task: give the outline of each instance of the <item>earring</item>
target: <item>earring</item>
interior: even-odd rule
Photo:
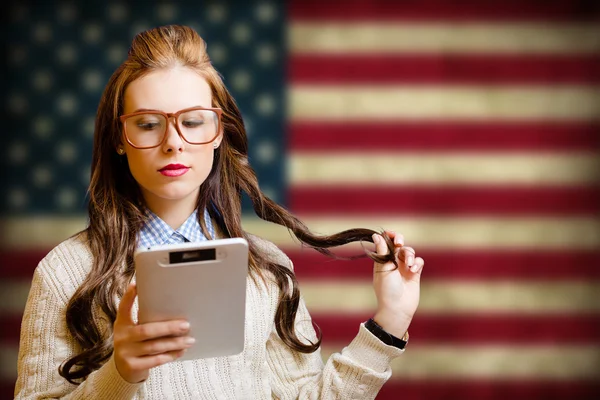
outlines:
[[[214,149],[218,148],[219,144],[215,142],[213,144]]]
[[[117,152],[119,155],[123,155],[125,152],[125,150],[121,147],[120,146],[117,150]]]

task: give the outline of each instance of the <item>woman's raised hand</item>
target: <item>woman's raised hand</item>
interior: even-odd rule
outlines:
[[[394,251],[396,260],[398,264],[398,268],[391,262],[383,264],[374,263],[373,283],[378,305],[374,319],[376,323],[389,333],[399,338],[406,332],[419,303],[420,289],[420,276],[425,262],[421,257],[417,257],[414,248],[404,246],[404,236],[391,231],[384,231],[394,243]],[[389,252],[385,241],[381,235],[375,233],[373,237],[377,255],[385,255]]]
[[[176,320],[138,324],[133,321],[132,314],[132,309],[137,292],[136,284],[131,283],[121,300],[113,327],[114,356],[116,367],[123,379],[131,383],[138,383],[147,379],[151,368],[173,361],[182,356],[186,350],[194,343],[194,339],[188,335],[190,326],[186,320]]]

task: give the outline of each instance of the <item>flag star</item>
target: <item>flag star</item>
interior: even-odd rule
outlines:
[[[87,167],[83,168],[81,175],[81,182],[85,185],[87,186],[89,184],[90,180],[91,173],[91,169],[88,165]]]
[[[22,45],[16,45],[12,44],[9,51],[8,61],[15,66],[19,66],[24,64],[28,57],[28,50],[26,46]]]
[[[95,127],[95,116],[93,115],[89,115],[82,120],[82,130],[85,136],[89,138],[93,138]]]
[[[60,63],[65,65],[72,64],[76,59],[76,49],[74,45],[70,43],[65,43],[60,45],[57,51],[57,56]]]
[[[159,20],[164,21],[170,21],[176,18],[179,12],[178,8],[175,5],[171,4],[161,4],[156,7],[156,15]]]
[[[52,86],[53,82],[53,77],[51,73],[47,70],[38,70],[33,73],[32,82],[35,89],[41,92],[45,92]]]
[[[65,116],[69,116],[75,113],[77,109],[77,102],[76,97],[69,93],[63,93],[58,96],[57,101],[57,107],[60,113]]]
[[[241,92],[247,92],[251,85],[252,79],[249,73],[245,70],[238,70],[233,73],[232,78],[232,86],[236,91]]]
[[[77,151],[75,145],[71,142],[65,141],[60,143],[57,148],[56,155],[59,161],[66,164],[68,163],[72,163],[76,157]]]
[[[114,23],[119,22],[123,22],[127,16],[128,12],[127,8],[125,5],[117,3],[113,3],[108,6],[108,17],[110,21]]]
[[[23,94],[19,93],[15,93],[10,95],[8,99],[8,108],[12,113],[17,114],[22,114],[27,111],[29,106],[27,98]]]
[[[86,24],[83,31],[83,40],[88,44],[96,44],[102,39],[103,33],[102,28],[98,24],[93,23],[89,24]]]
[[[11,10],[11,22],[24,22],[27,17],[29,13],[29,8],[24,4],[17,4],[19,5],[14,5],[12,9]]]
[[[276,103],[272,95],[266,94],[262,94],[257,97],[255,101],[255,106],[259,114],[264,116],[268,116],[273,114],[276,108]]]
[[[52,173],[49,167],[45,166],[38,166],[33,169],[32,174],[33,182],[36,187],[40,188],[48,186],[51,182],[53,178]]]
[[[33,121],[33,126],[32,128],[34,133],[37,137],[42,139],[47,138],[51,136],[54,130],[54,123],[52,119],[46,116],[37,116]]]
[[[43,44],[47,43],[52,39],[53,33],[51,28],[48,23],[42,22],[34,25],[32,33],[34,40],[39,43]]]
[[[218,63],[223,63],[226,61],[227,57],[227,50],[225,46],[220,43],[216,43],[207,47],[208,52],[210,57],[213,62]]]
[[[261,186],[261,190],[263,193],[265,195],[272,200],[276,202],[278,201],[278,198],[277,191],[274,189],[269,185],[264,185],[266,186]]]
[[[140,21],[136,23],[135,23],[131,29],[131,31],[132,35],[136,35],[140,33],[149,29],[152,24],[146,21]]]
[[[223,4],[213,4],[208,8],[207,13],[209,22],[218,23],[222,22],[226,19],[227,10]]]
[[[257,158],[260,164],[265,165],[271,164],[276,158],[277,150],[271,142],[263,141],[257,145],[255,150]]]
[[[272,65],[275,61],[277,56],[277,52],[273,46],[269,44],[261,44],[258,48],[256,53],[256,57],[259,63],[263,65]]]
[[[100,72],[96,70],[88,70],[83,73],[82,80],[83,87],[90,92],[94,92],[99,89],[100,89],[103,83],[103,78]]]
[[[7,198],[9,204],[12,208],[17,209],[21,209],[25,207],[29,201],[27,193],[24,189],[20,188],[14,188],[9,191]]]
[[[236,23],[232,29],[231,33],[234,41],[239,44],[244,44],[248,43],[251,37],[251,31],[248,25],[244,23]]]
[[[60,208],[65,209],[73,208],[76,202],[77,198],[77,192],[70,187],[62,187],[57,192],[55,200],[57,204]]]
[[[265,2],[257,5],[256,8],[256,17],[260,23],[269,23],[274,21],[276,17],[277,12],[274,5],[270,3]]]
[[[106,59],[110,65],[117,65],[122,63],[126,58],[127,50],[124,46],[116,42],[109,45],[108,49],[106,53]]]
[[[25,143],[21,142],[17,142],[11,144],[8,148],[7,157],[10,162],[16,164],[24,164],[29,157],[29,147]]]
[[[77,10],[73,3],[63,3],[59,5],[57,12],[58,22],[68,23],[73,22],[76,18],[77,14]]]

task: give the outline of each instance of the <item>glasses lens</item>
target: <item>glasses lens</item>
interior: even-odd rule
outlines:
[[[163,115],[149,113],[145,114],[135,115],[126,119],[125,123],[127,136],[133,145],[140,147],[149,147],[158,145],[162,141],[167,125],[167,121]]]
[[[204,143],[209,142],[216,137],[218,130],[218,116],[216,112],[209,110],[191,110],[180,115],[178,121],[180,130],[185,139],[190,143]]]

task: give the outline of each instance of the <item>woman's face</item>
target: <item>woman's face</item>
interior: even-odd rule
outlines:
[[[214,143],[220,144],[221,136],[211,143],[199,145],[189,144],[180,137],[174,125],[174,117],[169,120],[166,140],[158,147],[147,149],[137,149],[130,145],[123,135],[122,142],[131,173],[139,185],[148,207],[155,212],[160,212],[170,207],[182,207],[191,213],[196,203],[200,186],[208,176],[211,170],[214,154]],[[205,79],[192,70],[184,67],[173,68],[155,71],[129,84],[124,95],[124,115],[143,110],[156,110],[171,113],[192,107],[212,107],[211,90]]]

